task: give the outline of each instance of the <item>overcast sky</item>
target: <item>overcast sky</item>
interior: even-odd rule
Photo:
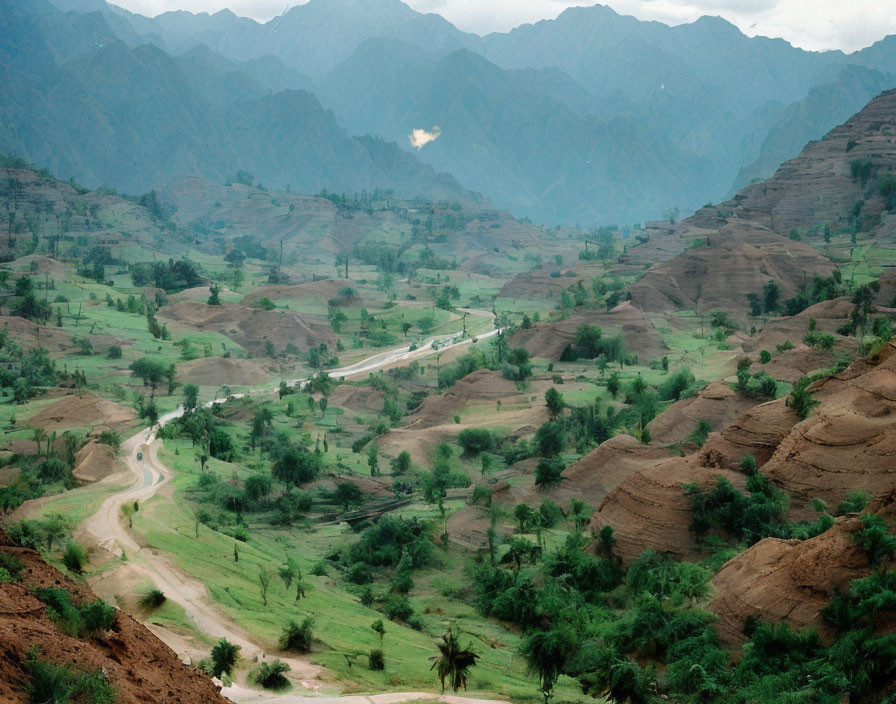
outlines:
[[[785,38],[793,44],[811,50],[838,49],[853,51],[869,45],[888,34],[896,34],[896,0],[605,0],[605,4],[623,14],[629,14],[644,20],[657,20],[670,24],[689,22],[704,14],[719,15],[739,26],[746,34]],[[558,0],[404,0],[419,11],[437,12],[462,29],[482,34],[492,31],[504,31],[523,23],[555,17],[567,7],[577,5],[592,5],[594,1]],[[303,3],[296,0],[109,0],[133,11],[149,15],[175,9],[212,12],[227,7],[237,14],[265,21],[294,5]]]

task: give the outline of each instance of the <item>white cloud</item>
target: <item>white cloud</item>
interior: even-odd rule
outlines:
[[[620,14],[629,14],[643,20],[655,20],[671,24],[690,22],[705,14],[719,15],[735,24],[747,34],[784,38],[797,46],[813,50],[838,49],[853,51],[869,45],[889,34],[896,34],[896,2],[891,0],[746,0],[603,0]],[[462,29],[482,33],[508,30],[520,24],[555,17],[568,7],[593,5],[594,0],[404,0],[418,11],[439,13]],[[227,6],[237,14],[264,21],[294,5],[303,4],[304,0],[111,0],[129,9],[149,15],[176,9],[214,12]]]
[[[412,146],[418,149],[422,149],[426,145],[438,139],[441,134],[441,130],[438,126],[434,126],[431,132],[425,130],[420,128],[413,129],[412,133],[409,137],[409,140]]]

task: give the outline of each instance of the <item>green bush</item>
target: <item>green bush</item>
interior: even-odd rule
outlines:
[[[309,616],[304,618],[301,623],[292,620],[288,623],[281,636],[280,645],[281,650],[291,651],[301,653],[306,653],[310,652],[313,642],[313,630],[314,618]]]
[[[67,667],[37,659],[32,654],[26,662],[30,675],[30,680],[25,689],[32,704],[66,704],[71,701],[80,704],[113,704],[117,699],[117,693],[102,671],[76,673]]]
[[[81,573],[87,561],[87,554],[83,547],[74,542],[69,541],[66,546],[62,556],[62,561],[66,568],[75,573]]]
[[[413,609],[407,597],[399,594],[390,594],[383,604],[383,611],[388,618],[393,621],[407,621],[413,613]]]
[[[163,592],[155,587],[142,594],[139,600],[139,604],[142,608],[149,609],[156,609],[162,606],[166,602],[167,598]]]
[[[539,462],[536,468],[535,475],[535,484],[539,486],[544,486],[559,483],[562,479],[562,473],[565,469],[565,465],[562,461],[555,459],[544,459]]]
[[[382,650],[378,649],[375,649],[370,651],[368,659],[368,669],[375,671],[381,671],[385,669],[385,658]]]
[[[467,455],[477,455],[481,452],[487,452],[492,450],[495,445],[495,440],[494,436],[489,430],[482,428],[467,428],[460,432],[457,440]]]
[[[55,622],[62,632],[69,636],[81,638],[89,637],[111,629],[116,620],[117,612],[114,607],[101,600],[91,602],[78,606],[72,602],[71,593],[65,588],[50,587],[52,588],[38,588],[34,590],[35,597],[47,604],[47,612],[51,619]]]
[[[225,674],[229,676],[235,667],[238,656],[240,650],[240,646],[228,642],[225,638],[221,638],[211,651],[212,672],[213,676],[220,679]]]
[[[290,671],[290,666],[278,659],[271,662],[262,662],[250,675],[250,679],[263,688],[275,690],[283,689],[289,686],[289,682],[284,673]]]

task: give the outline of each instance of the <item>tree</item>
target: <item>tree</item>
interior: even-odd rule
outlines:
[[[569,505],[568,514],[569,519],[573,521],[577,532],[581,532],[590,520],[591,516],[593,512],[593,508],[583,501],[578,499],[572,498]]]
[[[563,624],[551,631],[538,631],[529,636],[523,643],[522,652],[526,659],[529,670],[539,678],[541,692],[547,704],[553,695],[553,689],[567,661],[574,653],[579,645],[575,630],[570,624]]]
[[[567,439],[562,423],[558,421],[548,421],[538,428],[535,435],[535,442],[539,452],[544,457],[551,458],[557,455],[565,448]]]
[[[300,624],[293,620],[288,623],[281,636],[279,645],[282,650],[298,652],[299,653],[308,653],[311,649],[313,641],[313,630],[314,621],[313,617],[309,616],[304,618]]]
[[[436,671],[439,678],[442,692],[444,692],[447,679],[455,694],[462,686],[466,691],[467,675],[469,669],[476,665],[480,656],[469,647],[462,648],[459,641],[459,632],[455,626],[451,626],[447,632],[442,636],[442,642],[438,644],[440,655],[431,657],[432,664],[431,669]]]
[[[615,399],[621,388],[621,383],[619,375],[617,372],[613,372],[610,376],[607,381],[607,388],[612,397]]]
[[[258,579],[260,592],[263,600],[263,605],[267,607],[267,596],[270,585],[272,574],[271,572],[263,567],[260,567],[258,573]]]
[[[380,475],[378,452],[378,445],[373,441],[367,451],[367,463],[370,470],[370,476],[375,477]]]
[[[151,398],[153,398],[157,388],[164,380],[169,380],[169,386],[175,372],[175,367],[173,363],[166,364],[165,362],[147,357],[131,362],[129,368],[134,375],[141,379],[144,385],[151,387]]]
[[[582,355],[590,359],[597,357],[600,352],[600,343],[602,335],[602,330],[598,327],[584,323],[577,329],[575,342],[577,348],[581,351]]]
[[[351,505],[362,503],[364,498],[364,493],[357,485],[351,482],[341,482],[336,485],[333,496],[334,501],[338,504],[343,506],[343,511],[348,511]]]
[[[793,408],[801,420],[805,420],[811,412],[814,407],[818,405],[818,401],[813,398],[811,392],[807,390],[811,381],[806,377],[802,377],[795,383],[790,395],[786,402],[787,406]]]
[[[406,473],[411,468],[411,455],[407,450],[403,450],[398,456],[391,460],[390,464],[392,469],[392,475],[399,476]]]
[[[219,295],[220,293],[220,286],[216,283],[212,283],[210,286],[210,296],[207,303],[212,306],[219,306],[221,303]]]
[[[228,642],[225,638],[221,638],[211,651],[212,669],[212,673],[216,678],[220,678],[224,674],[230,675],[232,672],[237,660],[240,646]]]
[[[245,480],[244,485],[244,491],[247,497],[250,501],[257,502],[263,499],[269,494],[272,489],[272,482],[270,477],[263,475],[252,475]]]
[[[495,439],[493,434],[488,430],[484,428],[467,428],[460,432],[458,436],[458,441],[466,454],[474,456],[482,452],[490,451],[495,446]]]
[[[199,388],[196,384],[186,384],[183,389],[184,395],[184,406],[185,410],[192,410],[196,409],[198,401]]]
[[[382,646],[383,641],[386,631],[382,619],[378,619],[371,624],[371,628],[379,637],[380,645]]]
[[[565,405],[563,395],[556,388],[552,387],[545,393],[546,405],[553,419],[560,415]]]
[[[320,471],[322,462],[320,456],[301,447],[291,445],[274,464],[272,468],[273,477],[285,483],[287,487],[296,486],[316,479]]]
[[[779,308],[780,294],[780,287],[776,281],[772,280],[767,283],[763,288],[763,306],[766,313],[770,313],[775,311]]]
[[[557,460],[545,459],[537,464],[535,475],[535,484],[538,486],[549,485],[559,482],[562,478],[562,473],[565,468],[562,462]]]

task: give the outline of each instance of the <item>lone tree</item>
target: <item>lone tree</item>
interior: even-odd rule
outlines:
[[[351,505],[355,505],[363,502],[364,495],[362,490],[355,484],[351,482],[345,481],[337,484],[334,493],[334,501],[338,504],[342,506],[344,511],[348,511]]]
[[[563,396],[556,388],[552,387],[545,393],[546,405],[553,419],[561,414],[565,404]]]
[[[462,649],[459,639],[459,633],[457,627],[452,625],[442,637],[442,642],[438,643],[440,654],[429,658],[432,662],[431,670],[435,670],[440,680],[441,690],[445,691],[446,679],[455,693],[462,687],[466,690],[467,674],[469,669],[476,665],[480,656],[468,647]]]
[[[230,675],[236,663],[240,646],[233,644],[222,638],[213,648],[211,652],[212,668],[213,675],[218,678],[223,674]]]

